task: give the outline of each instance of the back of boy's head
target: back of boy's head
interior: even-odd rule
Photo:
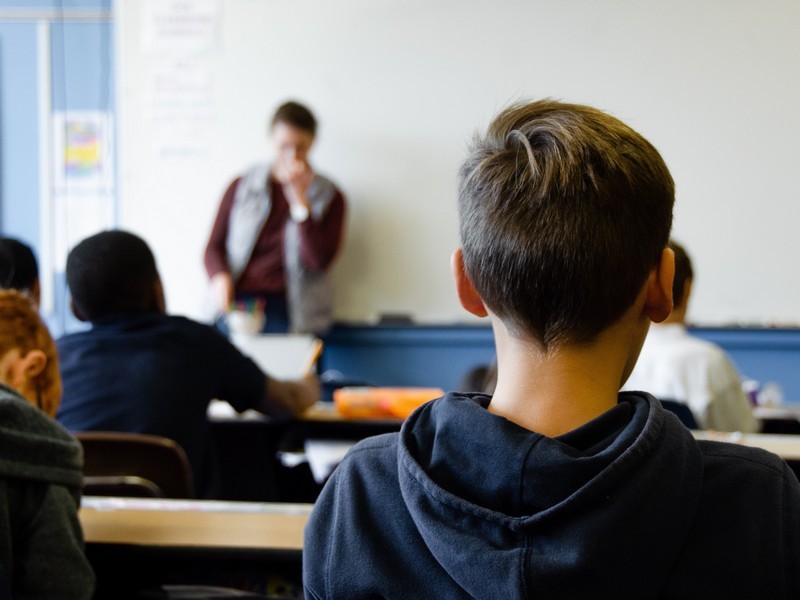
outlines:
[[[466,272],[488,309],[500,318],[514,335],[534,338],[546,349],[562,345],[589,343],[623,315],[633,302],[669,240],[675,186],[663,159],[651,144],[622,122],[594,108],[545,100],[511,106],[497,116],[484,136],[477,136],[459,173],[458,201],[463,258]]]
[[[47,359],[43,371],[36,376],[37,401],[44,411],[54,417],[60,403],[62,390],[56,347],[49,331],[30,300],[15,290],[0,290],[0,356],[4,356],[11,350],[18,349],[23,356],[34,349],[43,351]]]
[[[37,261],[31,248],[19,240],[12,238],[0,238],[0,287],[7,289],[14,289],[26,292],[33,290],[39,278]]]
[[[693,279],[693,269],[691,261],[687,253],[683,247],[673,240],[669,240],[669,247],[673,250],[675,258],[675,273],[673,283],[673,302],[676,307],[682,306],[687,299],[684,297],[686,281]]]
[[[81,318],[92,321],[115,314],[154,310],[154,289],[160,281],[154,257],[146,242],[134,234],[118,230],[100,232],[85,239],[75,246],[70,252],[67,259],[66,276],[76,313]]]

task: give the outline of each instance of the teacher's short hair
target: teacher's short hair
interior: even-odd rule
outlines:
[[[312,136],[316,136],[317,124],[316,119],[311,111],[305,106],[295,101],[288,101],[278,107],[271,121],[271,128],[280,123],[284,123],[298,129],[309,132]]]

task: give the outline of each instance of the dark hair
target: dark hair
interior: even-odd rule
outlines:
[[[289,101],[281,105],[276,111],[271,122],[271,129],[278,123],[285,123],[295,128],[307,131],[313,136],[316,136],[317,123],[315,117],[308,108],[301,104],[293,101]]]
[[[39,278],[39,272],[36,258],[31,248],[26,244],[14,238],[0,238],[0,287],[7,289],[14,289],[22,291],[29,291],[33,289]]]
[[[514,105],[498,114],[483,137],[477,135],[459,174],[458,203],[464,262],[468,276],[488,308],[500,317],[513,334],[533,336],[546,348],[566,343],[588,343],[623,315],[633,302],[668,241],[674,200],[674,183],[662,158],[651,144],[621,121],[594,108],[546,100]]]
[[[67,258],[66,275],[74,306],[83,318],[93,321],[105,316],[123,312],[152,310],[155,285],[160,281],[153,254],[145,241],[132,233],[118,230],[100,232],[85,239],[71,250]]]
[[[676,307],[682,306],[686,299],[684,297],[685,285],[687,281],[692,279],[694,275],[691,260],[683,247],[673,240],[669,240],[669,246],[673,251],[675,255],[675,274],[673,282],[673,302]]]

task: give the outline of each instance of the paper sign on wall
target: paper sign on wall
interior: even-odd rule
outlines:
[[[112,123],[110,114],[102,111],[68,111],[53,113],[54,154],[54,187],[56,191],[86,191],[92,193],[108,190],[113,187],[114,173]]]

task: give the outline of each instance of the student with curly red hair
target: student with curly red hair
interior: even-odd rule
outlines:
[[[0,294],[0,450],[0,542],[0,563],[14,597],[67,598],[90,598],[93,590],[94,576],[84,553],[83,537],[77,514],[82,484],[82,452],[79,443],[61,426],[52,419],[60,403],[61,388],[55,344],[46,327],[29,299],[14,290],[2,290]]]
[[[0,291],[0,380],[8,384],[50,417],[54,417],[60,403],[62,390],[56,346],[48,330],[28,298],[19,293],[9,290]]]

